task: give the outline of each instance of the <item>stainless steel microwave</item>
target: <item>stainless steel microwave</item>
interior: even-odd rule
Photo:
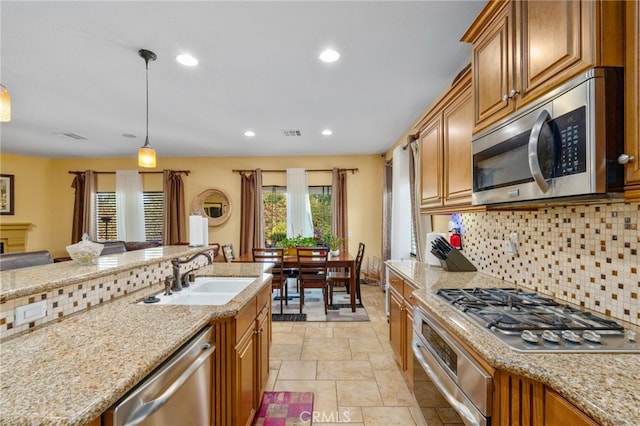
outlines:
[[[473,187],[472,204],[477,205],[542,201],[548,202],[568,197],[577,198],[603,198],[622,190],[624,182],[624,166],[617,163],[617,158],[624,150],[624,129],[623,72],[621,68],[594,68],[549,93],[521,111],[474,136],[472,140]]]

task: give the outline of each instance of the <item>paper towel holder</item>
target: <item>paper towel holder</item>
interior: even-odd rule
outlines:
[[[208,223],[209,227],[218,226],[222,225],[230,218],[232,210],[231,198],[223,189],[213,187],[203,191],[197,196],[194,199],[192,203],[192,211],[197,212],[203,216],[208,218]]]

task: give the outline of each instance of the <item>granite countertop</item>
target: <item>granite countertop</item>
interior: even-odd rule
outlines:
[[[4,271],[0,271],[0,302],[51,290],[87,280],[100,277],[143,266],[155,261],[159,262],[172,260],[172,258],[192,255],[199,252],[210,250],[210,247],[201,247],[193,248],[186,246],[161,246],[142,250],[138,250],[117,254],[100,256],[96,265],[82,266],[73,261],[68,261]]]
[[[143,289],[111,302],[64,319],[2,343],[0,357],[0,425],[84,425],[95,419],[199,331],[214,320],[233,316],[269,282],[271,275],[264,273],[265,265],[215,263],[195,271],[197,276],[255,276],[256,280],[225,306],[211,306],[141,305],[136,303],[145,297],[163,290],[161,285]]]
[[[416,299],[461,339],[467,343],[493,367],[539,381],[555,390],[597,421],[604,425],[640,425],[640,383],[637,378],[640,367],[640,354],[566,353],[522,353],[514,351],[489,333],[481,330],[434,294],[438,288],[511,287],[516,285],[478,272],[450,272],[415,261],[387,261],[385,265],[417,288],[413,293]],[[638,331],[633,325],[616,320],[624,326]]]

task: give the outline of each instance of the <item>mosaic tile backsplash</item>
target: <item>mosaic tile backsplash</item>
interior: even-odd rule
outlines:
[[[638,297],[640,290],[640,256],[638,252],[640,245],[640,204],[613,203],[594,205],[547,207],[532,211],[511,211],[468,213],[455,215],[454,220],[461,225],[463,237],[463,252],[481,272],[624,321],[640,325],[640,311]],[[517,254],[508,253],[503,245],[513,231],[519,234],[519,250]]]

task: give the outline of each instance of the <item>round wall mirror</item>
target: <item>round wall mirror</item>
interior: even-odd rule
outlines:
[[[201,192],[194,200],[193,205],[193,210],[208,218],[209,226],[218,226],[226,222],[230,216],[232,208],[230,198],[226,192],[218,188],[211,188]]]

